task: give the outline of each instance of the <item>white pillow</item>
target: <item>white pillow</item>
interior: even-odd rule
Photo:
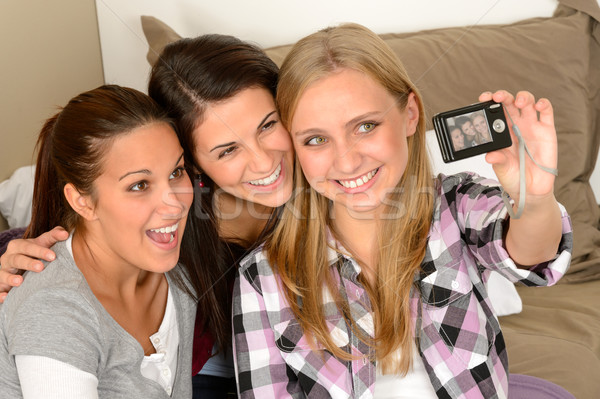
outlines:
[[[491,165],[485,161],[485,154],[480,155],[450,163],[444,163],[440,151],[436,136],[435,131],[431,130],[426,132],[427,143],[434,174],[443,173],[447,175],[454,174],[465,171],[472,171],[482,176],[497,180],[496,176]],[[503,316],[522,312],[522,301],[513,283],[512,283],[496,272],[491,272],[486,284],[490,301],[498,316]]]
[[[32,201],[35,172],[35,165],[18,168],[10,178],[0,183],[0,213],[8,222],[10,228],[22,227],[26,227],[29,223],[31,219],[31,205]]]

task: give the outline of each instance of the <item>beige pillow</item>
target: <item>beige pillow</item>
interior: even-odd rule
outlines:
[[[482,91],[504,88],[512,92],[527,90],[539,97],[548,97],[554,106],[559,148],[559,175],[556,181],[555,192],[558,199],[568,210],[575,226],[573,264],[565,281],[584,280],[600,276],[600,232],[597,227],[600,215],[589,181],[597,157],[600,138],[600,115],[597,98],[593,99],[592,93],[598,93],[600,82],[596,76],[600,63],[593,64],[593,57],[600,54],[598,43],[591,39],[590,32],[598,23],[581,12],[558,17],[530,19],[510,25],[480,26],[469,28],[450,28],[407,34],[382,35],[400,58],[423,95],[426,112],[430,115],[475,102]],[[595,259],[592,263],[585,261]]]
[[[559,7],[559,12],[554,18],[535,18],[508,25],[489,25],[459,28],[448,28],[409,33],[381,35],[401,59],[423,96],[430,129],[430,117],[436,113],[476,102],[480,92],[502,88],[510,91],[529,90],[537,96],[549,98],[554,106],[559,145],[559,176],[556,181],[555,194],[568,210],[575,226],[573,264],[564,281],[579,281],[600,277],[600,213],[588,180],[593,170],[600,142],[600,108],[598,96],[600,89],[600,32],[597,21],[585,14],[565,7]],[[155,56],[167,43],[181,37],[169,27],[155,18],[142,16],[142,22],[150,47],[148,58],[151,63]],[[264,50],[277,64],[281,64],[292,45],[285,45]],[[583,1],[589,13],[597,15],[594,7]],[[589,34],[596,31],[596,40]],[[575,4],[582,0],[570,0]]]
[[[151,66],[155,64],[160,54],[166,45],[172,42],[179,40],[182,37],[178,34],[166,24],[157,18],[150,16],[141,16],[141,22],[143,31],[149,45],[149,49],[146,58]]]

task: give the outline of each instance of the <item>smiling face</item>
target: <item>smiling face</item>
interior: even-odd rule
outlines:
[[[462,132],[466,135],[471,138],[476,134],[473,124],[470,120],[468,120],[461,125]]]
[[[280,206],[288,200],[292,192],[293,149],[288,133],[280,122],[271,93],[263,88],[250,88],[244,90],[227,100],[209,105],[202,121],[194,130],[195,156],[202,170],[224,191],[238,198],[270,207]]]
[[[93,217],[87,223],[86,230],[93,233],[91,239],[94,247],[100,248],[99,252],[115,265],[128,264],[147,271],[162,273],[168,271],[177,264],[182,235],[185,227],[187,214],[193,198],[190,181],[183,166],[183,152],[173,128],[164,123],[154,123],[117,137],[110,146],[103,159],[103,172],[94,182],[94,192]]]
[[[415,133],[419,118],[419,110],[413,93],[409,94],[407,106],[401,111],[395,98],[377,82],[365,74],[351,69],[341,69],[311,84],[300,97],[291,124],[291,133],[298,158],[305,176],[314,189],[334,202],[334,207],[342,206],[356,212],[369,212],[379,210],[387,194],[396,188],[405,170],[408,158],[407,137]]]
[[[478,114],[473,117],[473,123],[475,130],[481,134],[483,134],[487,133],[487,125],[484,116]]]
[[[465,147],[464,140],[464,136],[460,128],[456,127],[451,131],[451,137],[454,149],[456,151],[463,149]]]
[[[473,117],[473,122],[474,128],[484,142],[491,141],[491,139],[488,127],[486,121],[485,117],[482,115],[478,114]]]

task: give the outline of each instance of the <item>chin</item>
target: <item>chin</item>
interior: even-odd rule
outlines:
[[[279,207],[283,205],[290,199],[292,194],[292,189],[286,191],[288,192],[286,193],[281,192],[287,190],[282,190],[272,193],[268,194],[265,198],[260,198],[260,196],[254,198],[253,201],[256,204],[271,208],[275,208]]]
[[[381,209],[382,204],[378,203],[352,203],[348,204],[343,204],[350,213],[363,214],[370,213],[379,209]]]

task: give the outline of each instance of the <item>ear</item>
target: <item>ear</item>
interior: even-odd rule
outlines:
[[[96,219],[95,210],[93,203],[90,196],[81,194],[71,183],[67,183],[65,186],[63,191],[67,201],[75,212],[76,212],[82,217],[86,220],[90,221]]]
[[[419,120],[420,113],[419,112],[418,100],[414,92],[410,92],[408,97],[407,104],[405,108],[406,112],[407,121],[407,125],[406,136],[411,136],[415,134],[416,130]]]

